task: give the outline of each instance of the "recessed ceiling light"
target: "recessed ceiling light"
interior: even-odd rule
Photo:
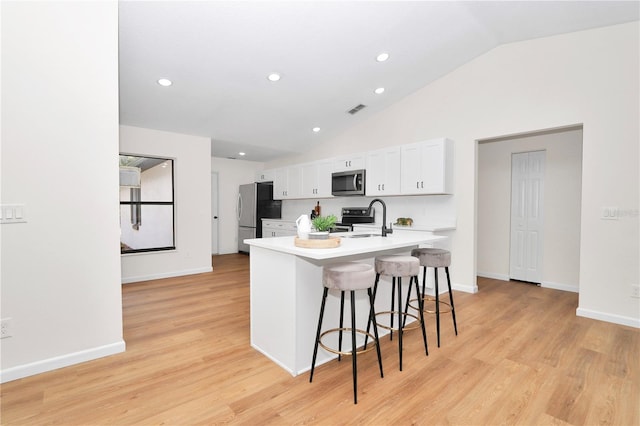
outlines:
[[[281,78],[280,74],[276,73],[272,73],[268,75],[267,79],[273,82],[279,81]]]
[[[320,132],[321,129],[319,127],[315,127],[311,130],[316,133]]]
[[[378,62],[382,62],[386,61],[389,57],[389,54],[385,52],[384,53],[380,53],[376,58],[376,59]]]
[[[241,156],[245,156],[247,154],[244,152],[239,152],[238,154]]]
[[[382,94],[385,90],[385,88],[383,87],[378,87],[380,88],[376,88],[374,91],[375,94]]]
[[[172,81],[168,79],[162,78],[157,81],[158,84],[162,86],[167,87],[172,85]]]

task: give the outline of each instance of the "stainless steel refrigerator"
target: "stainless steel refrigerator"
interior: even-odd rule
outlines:
[[[249,246],[243,242],[245,239],[258,238],[262,238],[262,218],[281,218],[281,200],[273,200],[273,184],[269,182],[265,183],[257,183],[240,185],[239,190],[237,204],[237,215],[239,224],[238,229],[238,252],[249,252]]]

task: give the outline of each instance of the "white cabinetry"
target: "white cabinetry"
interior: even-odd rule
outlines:
[[[388,148],[370,152],[367,154],[366,179],[366,193],[368,196],[381,195],[399,195],[401,191],[400,183],[401,181],[401,151],[400,147],[390,147]]]
[[[273,220],[266,220],[266,219],[262,221],[262,238],[268,238],[284,236],[293,236],[297,235],[297,228],[295,222],[291,221]]]
[[[290,167],[281,168],[275,170],[274,183],[274,199],[290,199],[299,198],[301,195],[301,166],[292,166]]]
[[[270,182],[274,181],[274,174],[275,176],[274,170],[264,170],[262,171],[256,172],[255,178],[255,182]]]
[[[363,153],[361,154],[355,154],[348,156],[342,157],[338,157],[333,159],[333,168],[335,172],[354,170],[365,169],[365,154]]]
[[[333,163],[329,160],[325,160],[307,164],[301,166],[302,181],[301,198],[322,198],[331,197],[331,175],[333,168]]]
[[[401,194],[451,194],[453,189],[453,141],[443,138],[437,139],[401,146]]]

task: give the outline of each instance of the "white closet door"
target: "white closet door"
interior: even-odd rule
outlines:
[[[543,217],[545,151],[537,151],[533,152],[512,154],[511,220],[510,271],[510,279],[540,283],[542,279],[543,233]]]

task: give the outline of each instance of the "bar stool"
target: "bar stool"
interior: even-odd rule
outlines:
[[[367,348],[366,343],[362,349],[358,350],[356,344],[356,333],[365,334],[367,338],[370,337],[375,340],[375,346],[377,353],[381,377],[383,377],[383,370],[378,335],[378,330],[375,322],[374,299],[372,291],[374,272],[373,267],[367,264],[354,262],[344,262],[323,267],[323,284],[324,288],[314,348],[310,376],[310,382],[312,382],[316,359],[319,345],[328,351],[337,354],[340,361],[341,355],[352,355],[352,365],[354,404],[357,404],[357,355],[372,350],[373,346]],[[338,329],[331,329],[321,333],[324,312],[329,288],[341,290],[340,324]],[[355,290],[363,290],[367,290],[370,305],[366,332],[356,328],[355,313]],[[351,311],[351,328],[343,328],[344,296],[346,291],[350,291]],[[322,339],[327,333],[339,332],[339,345],[338,350],[329,347],[322,342]],[[342,331],[351,331],[351,352],[342,351]],[[369,334],[369,327],[372,322],[374,335]]]
[[[437,339],[438,347],[440,347],[440,313],[447,313],[451,311],[455,333],[458,334],[455,314],[455,310],[449,272],[449,267],[451,263],[451,255],[448,250],[433,248],[417,248],[412,250],[411,255],[419,259],[420,265],[423,266],[422,302],[422,308],[425,312],[433,314],[435,313],[436,319]],[[446,272],[450,304],[440,300],[438,277],[438,267],[444,267]],[[435,289],[435,298],[425,297],[427,267],[434,267]],[[435,311],[428,310],[424,310],[424,300],[431,301],[435,301]],[[444,311],[439,308],[441,304],[448,306]],[[413,306],[414,309],[420,309]]]
[[[400,255],[384,255],[375,257],[375,267],[376,275],[374,287],[374,300],[376,296],[380,275],[392,277],[392,282],[391,305],[390,311],[379,312],[375,315],[390,315],[390,322],[389,326],[379,324],[377,325],[391,331],[390,339],[393,339],[393,331],[398,331],[399,359],[399,368],[402,372],[402,342],[404,330],[421,327],[426,355],[428,355],[428,348],[423,313],[421,309],[419,311],[419,317],[408,313],[406,308],[402,310],[402,277],[410,277],[409,286],[407,297],[407,304],[409,301],[409,296],[415,280],[416,295],[418,299],[419,306],[422,307],[422,299],[419,293],[418,285],[419,261],[415,257]],[[418,325],[405,326],[407,316],[411,317],[417,320]],[[398,318],[398,326],[394,327],[393,322],[395,314]],[[397,290],[397,307],[394,308],[394,297]]]

